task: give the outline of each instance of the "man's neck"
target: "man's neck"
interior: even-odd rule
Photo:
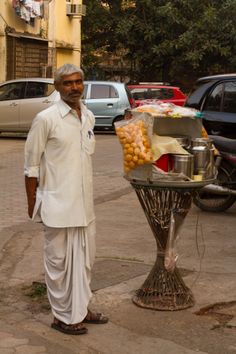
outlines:
[[[72,110],[76,111],[78,117],[81,121],[81,110],[80,101],[73,103],[75,102],[69,102],[65,100],[63,100]]]
[[[78,111],[76,110],[80,110],[80,101],[79,101],[75,103],[65,101],[67,105],[71,107],[72,109]]]

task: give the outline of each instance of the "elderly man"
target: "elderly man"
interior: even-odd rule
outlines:
[[[25,182],[28,204],[28,215],[34,220],[43,222],[45,230],[44,255],[45,276],[49,300],[54,318],[52,328],[68,334],[86,334],[87,330],[83,323],[91,323],[102,324],[107,322],[108,318],[100,313],[94,313],[87,309],[92,294],[90,288],[91,270],[95,256],[95,219],[93,201],[92,169],[91,156],[94,152],[95,142],[93,131],[95,120],[93,113],[84,106],[80,99],[84,88],[83,81],[84,75],[82,70],[74,65],[65,64],[56,71],[54,84],[61,98],[58,102],[38,114],[34,120],[25,145]]]

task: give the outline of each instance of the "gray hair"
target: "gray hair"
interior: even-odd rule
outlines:
[[[56,83],[61,81],[62,77],[62,76],[66,75],[70,75],[76,73],[80,73],[83,80],[84,78],[84,73],[82,69],[81,69],[77,66],[76,65],[67,63],[63,65],[56,70],[54,74],[54,82]]]

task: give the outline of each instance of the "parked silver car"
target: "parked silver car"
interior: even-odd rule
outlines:
[[[116,121],[123,119],[124,114],[126,109],[129,109],[135,107],[135,102],[129,89],[124,83],[108,81],[84,81],[84,102],[88,108],[94,113],[96,119],[96,123],[95,128],[102,129],[113,129]]]
[[[51,105],[56,101],[59,100],[59,93],[55,90],[52,79],[32,78],[28,78],[26,79],[22,79],[7,81],[0,85],[0,131],[13,132],[25,132],[29,130],[32,120],[37,113]]]
[[[47,78],[27,78],[3,82],[0,86],[0,132],[27,132],[30,128],[34,116],[40,111],[51,105],[59,99],[59,94],[55,89],[53,83],[53,79]],[[131,94],[128,89],[123,83],[104,81],[84,81],[84,102],[89,109],[94,113],[96,120],[96,124],[95,128],[109,129],[113,129],[115,121],[122,119],[126,109],[134,105]]]

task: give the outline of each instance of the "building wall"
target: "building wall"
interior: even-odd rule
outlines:
[[[81,56],[81,16],[66,16],[66,4],[82,4],[82,0],[49,0],[44,2],[45,6],[44,18],[36,18],[33,26],[27,23],[18,16],[16,14],[12,6],[12,0],[0,0],[0,82],[4,81],[8,78],[15,78],[21,76],[30,76],[31,73],[38,73],[37,75],[41,76],[47,72],[51,76],[54,69],[64,63],[69,62],[80,66]],[[35,67],[29,70],[29,74],[22,69],[22,73],[17,69],[20,65],[19,62],[14,65],[14,60],[17,60],[17,56],[13,52],[14,45],[9,44],[9,38],[13,40],[18,47],[22,47],[24,51],[24,56],[28,53],[35,58],[37,57],[38,48],[41,44],[48,47],[48,68],[52,70],[47,70],[46,63],[39,58],[37,64],[28,58],[27,65]],[[33,37],[26,40],[26,36]],[[45,70],[41,70],[43,64]],[[9,73],[9,67],[13,68]],[[24,38],[18,35],[23,34]]]
[[[43,19],[39,18],[35,19],[34,26],[27,23],[18,16],[16,14],[12,6],[12,0],[1,0],[0,3],[0,82],[6,80],[7,66],[7,42],[6,31],[12,32],[16,32],[25,33],[36,36],[40,36],[41,31],[45,31],[47,24]]]
[[[50,40],[49,45],[56,49],[56,66],[58,67],[67,62],[80,66],[81,58],[81,24],[82,16],[66,16],[66,5],[71,3],[76,4],[82,5],[82,0],[75,0],[71,1],[61,0],[60,2],[55,0],[50,3],[49,10],[49,38]]]
[[[43,24],[41,24],[45,21],[42,19],[42,20],[37,18],[34,26],[32,26],[23,21],[20,17],[16,15],[14,10],[12,6],[12,0],[1,0],[0,3],[0,14],[2,15],[0,19],[1,23],[1,25],[4,24],[15,29],[15,31],[26,32],[34,34],[38,34],[40,33],[40,29]]]

